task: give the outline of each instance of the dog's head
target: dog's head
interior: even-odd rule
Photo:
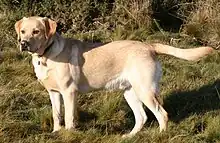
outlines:
[[[57,25],[56,22],[48,18],[36,17],[31,17],[27,18],[25,17],[15,23],[15,29],[17,33],[20,47],[21,52],[22,51],[28,51],[32,53],[36,53],[40,55],[42,55],[48,43],[48,40],[55,34]]]

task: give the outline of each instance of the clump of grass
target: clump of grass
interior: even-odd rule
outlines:
[[[117,19],[114,24],[118,26],[122,26],[126,29],[128,28],[131,30],[144,27],[147,29],[149,29],[152,25],[151,26],[152,22],[151,16],[152,12],[151,7],[151,2],[148,0],[141,0],[137,1],[133,0],[117,0],[116,2],[115,0],[114,7],[112,16],[115,20]]]
[[[216,142],[220,141],[220,132],[219,134],[220,126],[220,117],[218,114],[217,116],[209,118],[207,122],[208,122],[207,125],[207,129],[205,130],[203,135],[202,135],[207,141],[208,142]]]
[[[219,44],[220,38],[220,8],[219,10],[220,2],[217,0],[201,0],[194,3],[194,8],[186,19],[185,24],[184,24],[182,29],[182,33],[186,34],[197,39],[200,43],[205,44],[216,46],[220,45]]]

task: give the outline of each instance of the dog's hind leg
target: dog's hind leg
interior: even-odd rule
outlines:
[[[141,130],[147,119],[147,117],[145,111],[144,111],[142,103],[135,94],[134,90],[131,88],[127,90],[126,90],[124,94],[124,96],[128,104],[132,110],[134,114],[135,118],[135,125],[131,132],[128,134],[123,135],[123,137],[130,137],[134,135]]]
[[[167,113],[159,102],[156,97],[155,92],[149,91],[144,94],[140,95],[139,98],[145,105],[146,106],[151,110],[157,119],[159,123],[160,128],[160,132],[163,131],[165,131],[167,127],[168,118],[168,114]]]
[[[167,127],[168,117],[167,113],[159,102],[156,97],[158,95],[159,91],[158,84],[160,79],[161,73],[161,68],[159,63],[157,62],[153,62],[141,61],[143,62],[139,62],[138,66],[137,66],[134,68],[132,68],[129,74],[131,75],[129,79],[130,82],[139,100],[144,103],[145,107],[146,106],[152,111],[159,123],[160,129],[160,131],[166,130]]]

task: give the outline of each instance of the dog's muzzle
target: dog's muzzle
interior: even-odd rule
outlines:
[[[26,40],[22,40],[20,43],[20,47],[21,49],[19,50],[24,51],[30,51],[29,44],[30,43]]]

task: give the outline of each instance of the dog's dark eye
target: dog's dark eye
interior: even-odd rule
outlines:
[[[20,33],[25,34],[25,31],[23,30],[20,31],[22,32]]]
[[[38,30],[34,30],[33,33],[34,35],[39,34],[40,31]]]

